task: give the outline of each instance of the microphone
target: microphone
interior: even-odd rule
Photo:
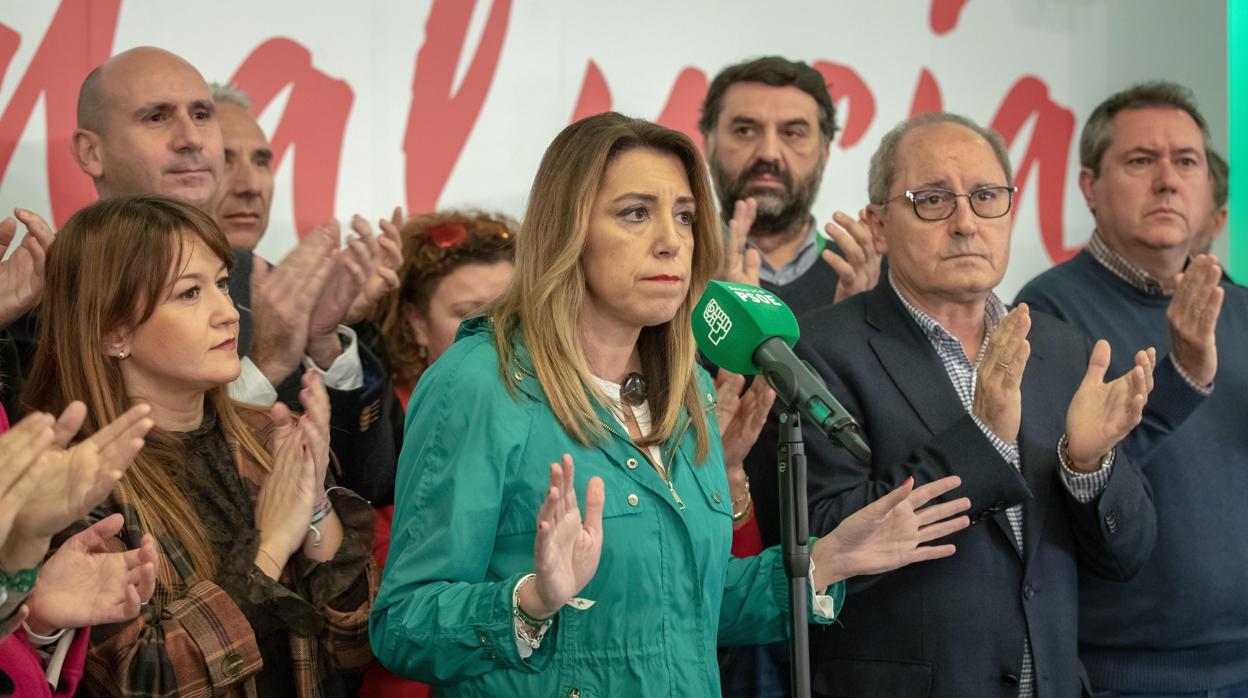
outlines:
[[[828,390],[825,382],[804,362],[797,358],[792,349],[800,334],[797,321],[792,311],[778,297],[766,290],[755,286],[712,280],[692,313],[692,327],[699,350],[714,364],[739,374],[761,374],[775,391],[779,400],[790,409],[794,409],[836,443],[864,463],[869,463],[871,451],[860,435],[858,424]]]

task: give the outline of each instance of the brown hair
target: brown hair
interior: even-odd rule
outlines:
[[[586,244],[589,215],[600,184],[614,156],[635,149],[651,149],[675,155],[683,164],[696,205],[691,282],[688,295],[671,321],[642,329],[638,341],[643,377],[650,388],[651,432],[640,442],[643,446],[662,442],[673,434],[683,406],[688,413],[697,437],[697,461],[705,458],[710,443],[696,376],[696,349],[690,323],[691,311],[721,263],[721,234],[706,167],[698,149],[687,136],[656,124],[610,112],[582,119],[565,128],[547,148],[532,186],[527,212],[516,245],[516,268],[510,286],[496,302],[493,313],[502,380],[514,391],[509,366],[515,358],[514,338],[519,332],[556,418],[567,433],[584,445],[606,436],[590,401],[606,404],[606,398],[594,383],[580,340],[579,321],[586,294],[586,281],[581,259]]]
[[[415,216],[400,231],[404,259],[398,272],[400,287],[379,302],[370,316],[384,339],[394,383],[402,387],[413,387],[427,366],[427,359],[421,355],[414,332],[403,313],[404,306],[412,306],[427,316],[430,303],[441,280],[461,267],[470,264],[492,264],[513,259],[515,247],[514,233],[519,227],[517,222],[506,216],[475,211],[457,211],[453,210]]]
[[[106,355],[105,338],[113,329],[138,327],[151,317],[184,259],[189,236],[196,236],[229,266],[234,260],[227,241],[212,218],[194,206],[159,196],[109,198],[75,212],[58,234],[48,253],[38,335],[38,348],[22,400],[29,408],[58,413],[74,400],[83,400],[89,409],[82,431],[91,435],[132,407],[118,361]],[[141,451],[117,487],[134,506],[143,529],[167,532],[185,549],[196,573],[211,579],[217,563],[192,508],[166,468],[183,458],[182,442],[173,434],[152,428]],[[224,436],[267,470],[272,460],[243,421],[239,411],[247,408],[229,398],[226,385],[211,388],[204,397],[215,407]]]
[[[1112,141],[1113,135],[1113,120],[1122,111],[1153,108],[1170,108],[1184,111],[1193,119],[1201,132],[1205,148],[1208,149],[1210,137],[1207,122],[1197,107],[1193,93],[1186,87],[1170,81],[1154,81],[1134,85],[1107,98],[1094,109],[1084,126],[1080,139],[1080,165],[1090,169],[1095,177],[1099,177],[1102,160]]]
[[[721,111],[723,97],[729,87],[739,82],[754,82],[776,87],[796,87],[810,96],[817,103],[819,115],[818,121],[821,135],[830,142],[837,132],[836,111],[823,76],[818,70],[801,61],[794,61],[778,56],[765,56],[729,66],[718,73],[709,85],[702,107],[698,127],[704,137],[714,132]]]

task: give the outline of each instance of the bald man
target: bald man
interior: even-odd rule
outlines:
[[[72,138],[72,152],[81,169],[91,177],[101,198],[142,193],[159,193],[211,210],[223,168],[223,147],[216,112],[209,87],[198,71],[182,58],[159,48],[141,47],[118,54],[91,72],[81,87],[78,108],[78,126]]]
[[[331,447],[347,466],[339,481],[377,504],[387,504],[393,495],[393,478],[400,436],[387,415],[394,400],[386,369],[341,322],[361,286],[345,263],[334,262],[329,275],[316,284],[308,270],[334,251],[337,244],[330,233],[313,231],[282,263],[270,269],[252,289],[252,268],[268,264],[237,248],[230,279],[230,291],[240,312],[238,345],[243,373],[230,387],[232,398],[268,406],[279,399],[297,409],[302,371],[316,367],[329,390],[331,405]],[[100,198],[157,193],[191,203],[213,214],[221,185],[225,156],[216,108],[209,85],[191,64],[171,52],[152,47],[138,47],[118,54],[91,71],[80,89],[77,126],[71,145],[76,162],[92,179]],[[16,367],[6,360],[0,368],[13,381],[34,352],[32,313],[8,329],[20,354]],[[343,253],[362,267],[375,264],[354,240]]]

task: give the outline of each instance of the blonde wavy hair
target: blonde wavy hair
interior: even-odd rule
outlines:
[[[610,112],[586,118],[566,127],[547,148],[535,178],[520,233],[516,237],[516,263],[512,282],[492,308],[499,360],[504,382],[514,391],[509,368],[515,358],[514,340],[519,333],[557,420],[568,434],[586,446],[606,436],[590,401],[606,404],[606,397],[595,385],[580,339],[580,320],[587,287],[582,257],[586,244],[590,212],[606,171],[616,156],[635,149],[649,149],[675,155],[683,164],[696,205],[690,290],[673,319],[661,325],[643,328],[637,341],[643,376],[648,386],[652,428],[639,445],[653,445],[669,439],[675,430],[683,407],[695,428],[698,462],[705,460],[710,439],[696,374],[696,348],[690,324],[692,309],[719,267],[722,241],[706,166],[695,144],[685,135],[656,124]]]

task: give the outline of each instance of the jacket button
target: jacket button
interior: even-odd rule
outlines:
[[[480,644],[484,646],[488,644],[488,639],[486,635],[483,634],[478,637]]]
[[[573,688],[568,691],[567,698],[580,698],[581,692],[580,694],[579,688]]]
[[[707,393],[707,399],[708,403],[713,403],[714,401],[714,395],[711,393]]]
[[[721,495],[717,492],[716,492],[712,494],[712,498],[715,503],[721,503],[722,499]]]
[[[517,381],[522,381],[523,379],[523,374],[519,371],[515,371],[513,374],[513,378]]]
[[[1018,686],[1020,682],[1019,676],[1015,674],[1011,673],[1005,673],[1001,678],[1003,684],[1007,686]]]
[[[629,494],[627,497],[627,501],[630,506],[637,506],[639,502],[639,497],[635,494]]]
[[[1029,600],[1032,599],[1035,594],[1035,590],[1030,584],[1024,585],[1023,594],[1024,598]]]
[[[225,676],[230,678],[234,678],[240,675],[243,665],[243,661],[241,657],[237,652],[230,650],[224,656],[222,664],[222,669]]]
[[[627,467],[630,469],[636,469],[638,465],[638,460],[635,458],[629,458],[626,462]]]

